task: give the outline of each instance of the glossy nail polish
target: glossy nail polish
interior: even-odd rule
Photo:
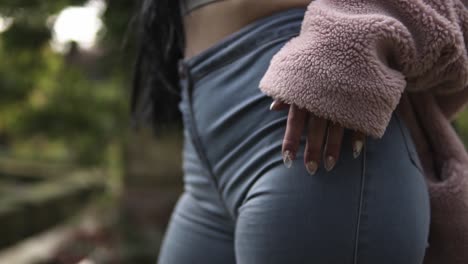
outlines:
[[[327,156],[326,160],[325,161],[325,168],[328,172],[332,170],[334,167],[336,163],[336,162],[335,158],[331,156]]]
[[[359,157],[361,153],[363,146],[363,142],[359,140],[354,143],[353,150],[353,156],[355,159]]]
[[[276,105],[276,100],[272,102],[270,106],[269,110],[273,110],[273,109]]]
[[[289,150],[285,150],[287,151],[284,151],[283,156],[283,161],[284,163],[287,168],[291,168],[292,164],[292,154]]]
[[[309,174],[314,175],[316,172],[318,168],[318,166],[317,162],[313,161],[310,161],[306,163],[306,168],[309,173]]]

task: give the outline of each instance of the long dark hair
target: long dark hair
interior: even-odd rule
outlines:
[[[138,16],[137,21],[139,32],[137,32],[138,40],[138,51],[135,64],[131,100],[131,110],[134,127],[138,127],[143,124],[148,124],[156,130],[175,123],[180,124],[181,119],[177,104],[180,99],[180,94],[178,70],[178,63],[179,59],[183,58],[183,52],[185,45],[184,33],[180,0],[142,0],[142,2]]]

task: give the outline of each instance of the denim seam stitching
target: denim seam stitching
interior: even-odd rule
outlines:
[[[210,175],[213,184],[223,206],[223,208],[229,216],[231,221],[235,220],[233,216],[226,206],[224,199],[222,195],[219,191],[218,182],[214,173],[210,162],[207,157],[202,143],[199,135],[194,116],[193,107],[193,99],[192,101],[193,96],[192,91],[193,93],[193,85],[191,77],[188,69],[184,67],[184,69],[186,72],[187,79],[186,86],[187,84],[186,94],[188,102],[188,108],[190,122],[189,123],[190,129],[189,131],[191,135],[190,137],[193,143],[195,149],[200,159],[204,164],[206,169]]]
[[[360,192],[359,199],[358,212],[356,228],[355,235],[355,247],[353,257],[353,264],[357,264],[358,259],[359,241],[360,237],[359,236],[361,224],[361,219],[362,211],[364,196],[364,190],[366,178],[366,158],[367,148],[365,145],[364,148],[362,155],[362,166],[361,175]]]

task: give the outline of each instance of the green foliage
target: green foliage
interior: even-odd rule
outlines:
[[[45,17],[48,17],[49,15],[57,13],[64,8],[71,5],[80,5],[84,4],[87,0],[55,0],[51,1],[37,0],[2,0],[0,3],[0,14],[10,17],[14,17],[17,19],[22,20],[22,24],[25,21],[39,21],[43,22]]]
[[[127,117],[128,85],[131,71],[130,67],[131,49],[122,49],[122,45],[133,11],[133,1],[111,1],[104,19],[107,34],[101,44],[99,58],[90,66],[71,62],[67,56],[53,52],[49,44],[52,35],[47,23],[48,19],[67,6],[84,4],[85,0],[2,0],[0,4],[0,16],[11,17],[15,20],[13,24],[6,32],[0,34],[0,150],[4,150],[11,155],[19,152],[14,150],[20,146],[22,153],[29,153],[24,151],[25,145],[30,145],[29,157],[40,158],[47,155],[47,151],[53,149],[54,153],[69,153],[68,159],[90,165],[103,162],[111,145],[120,144],[125,136],[128,125]],[[40,149],[36,143],[37,138],[41,138]],[[56,151],[58,145],[67,151]]]
[[[463,111],[465,112],[460,113],[455,123],[455,127],[458,133],[465,144],[465,146],[468,146],[468,110]]]

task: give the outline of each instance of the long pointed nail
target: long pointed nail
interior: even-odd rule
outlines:
[[[334,167],[336,163],[336,162],[335,158],[331,156],[327,156],[326,160],[325,161],[325,168],[327,171],[331,171]]]
[[[287,168],[291,168],[292,164],[292,155],[290,151],[289,150],[285,150],[287,151],[284,151],[283,156],[283,161],[284,163]]]
[[[275,99],[271,104],[269,109],[272,110],[273,110],[277,103],[277,102]]]
[[[318,168],[318,166],[317,162],[313,161],[310,161],[306,163],[306,168],[309,173],[309,174],[314,175],[316,172]]]
[[[359,140],[355,142],[353,148],[353,156],[355,159],[359,157],[361,153],[363,146],[363,142]]]

